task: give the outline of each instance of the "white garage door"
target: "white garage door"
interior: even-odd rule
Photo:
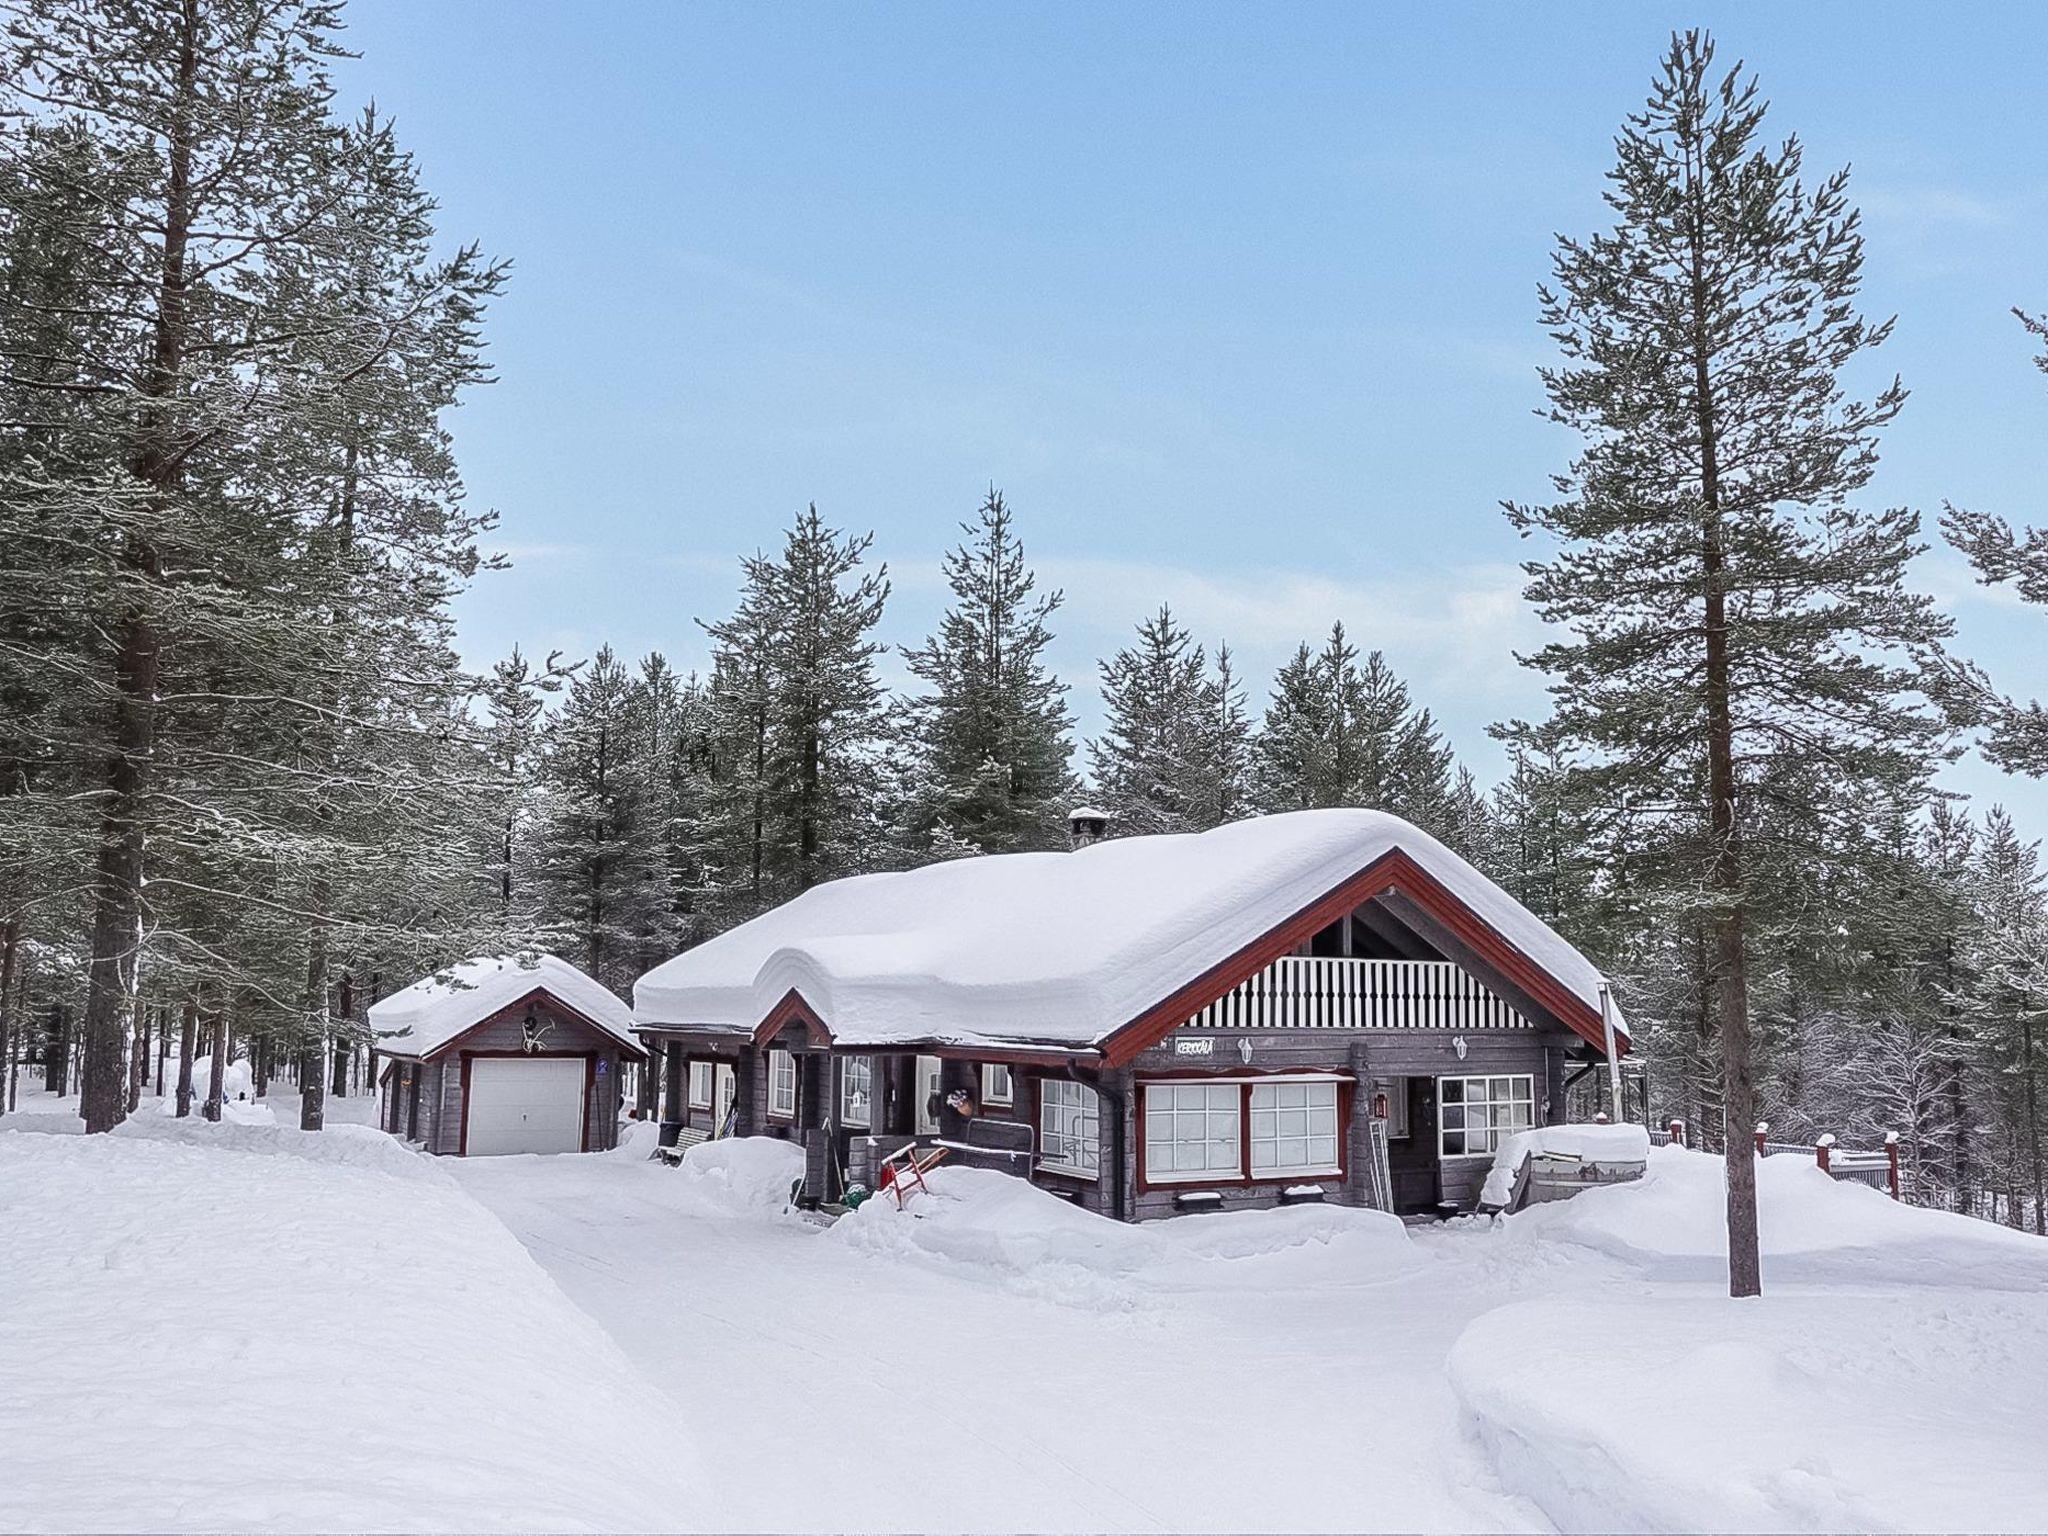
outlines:
[[[524,1153],[574,1152],[581,1149],[586,1062],[580,1058],[521,1057],[472,1059],[470,1066],[466,1152],[472,1156]]]

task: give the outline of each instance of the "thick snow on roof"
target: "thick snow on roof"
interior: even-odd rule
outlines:
[[[635,1052],[643,1049],[631,1032],[634,1020],[630,1008],[612,992],[572,965],[550,954],[530,952],[508,956],[475,958],[425,978],[371,1006],[367,1017],[379,1035],[394,1031],[392,1038],[378,1040],[379,1050],[409,1056],[428,1056],[471,1028],[540,987]]]
[[[639,979],[633,992],[638,1023],[752,1030],[792,988],[816,1009],[840,1043],[1090,1046],[1398,847],[1518,949],[1597,1012],[1601,977],[1589,961],[1471,865],[1407,822],[1379,811],[1334,809],[1262,817],[1197,834],[1118,838],[1077,851],[986,856],[828,883],[661,965]]]

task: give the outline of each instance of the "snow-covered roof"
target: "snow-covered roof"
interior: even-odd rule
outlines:
[[[753,1030],[794,989],[844,1045],[1092,1046],[1395,850],[1403,852],[1538,968],[1597,1014],[1602,979],[1591,962],[1474,867],[1422,831],[1391,814],[1332,808],[1256,818],[1201,833],[1117,838],[1076,851],[985,856],[940,862],[907,872],[852,877],[820,886],[653,969],[634,985],[635,1017],[640,1025]]]
[[[403,1056],[430,1056],[473,1027],[539,989],[636,1053],[643,1049],[631,1032],[635,1020],[627,1004],[584,972],[551,954],[528,952],[513,955],[474,958],[427,977],[372,1005],[367,1014],[373,1030],[390,1037],[378,1041],[379,1050]]]

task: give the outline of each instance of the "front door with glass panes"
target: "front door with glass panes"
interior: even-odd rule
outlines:
[[[712,1099],[715,1112],[713,1124],[713,1137],[722,1137],[734,1134],[733,1110],[736,1099],[736,1074],[732,1065],[720,1064],[714,1068]]]
[[[934,1056],[918,1055],[915,1061],[915,1133],[920,1136],[936,1136],[940,1127],[940,1059]]]

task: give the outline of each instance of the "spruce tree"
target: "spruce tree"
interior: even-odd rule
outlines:
[[[863,569],[873,535],[851,536],[827,525],[812,504],[787,532],[779,558],[756,555],[742,562],[746,585],[732,617],[705,627],[716,649],[705,709],[706,748],[714,780],[706,793],[705,874],[728,918],[741,919],[825,880],[875,867],[890,856],[889,831],[898,816],[882,758],[890,733],[885,696],[874,667],[883,647],[874,636],[889,589],[886,568]]]
[[[911,702],[910,725],[917,751],[909,832],[914,846],[994,853],[1056,846],[1073,782],[1068,765],[1072,750],[1065,686],[1052,673],[1043,656],[1052,639],[1047,623],[1062,601],[1059,591],[1039,595],[1003,495],[992,486],[973,523],[961,525],[968,540],[947,554],[943,567],[953,597],[935,634],[903,655],[928,692]]]
[[[1889,334],[1855,312],[1863,243],[1843,172],[1806,184],[1798,139],[1763,144],[1764,101],[1739,69],[1715,79],[1712,43],[1695,31],[1674,37],[1647,105],[1623,127],[1606,199],[1616,218],[1611,233],[1561,241],[1542,316],[1567,361],[1542,373],[1553,417],[1586,440],[1549,505],[1508,507],[1516,528],[1556,539],[1562,550],[1530,565],[1529,595],[1546,620],[1570,632],[1532,658],[1552,679],[1554,737],[1575,749],[1602,802],[1629,818],[1670,821],[1697,857],[1669,870],[1667,920],[1701,925],[1723,1081],[1731,1294],[1760,1291],[1753,1164],[1743,1153],[1755,1117],[1748,968],[1757,838],[1816,841],[1867,803],[1917,794],[1939,727],[1916,702],[1907,655],[1945,633],[1929,601],[1904,586],[1919,520],[1904,509],[1867,514],[1848,505],[1873,471],[1877,435],[1905,400],[1896,382],[1868,403],[1846,399],[1836,373]]]
[[[1217,720],[1223,715],[1216,684],[1208,672],[1205,652],[1163,603],[1157,614],[1139,624],[1138,641],[1100,665],[1106,729],[1087,746],[1096,794],[1112,817],[1112,831],[1120,835],[1203,830],[1219,821],[1211,757]]]

